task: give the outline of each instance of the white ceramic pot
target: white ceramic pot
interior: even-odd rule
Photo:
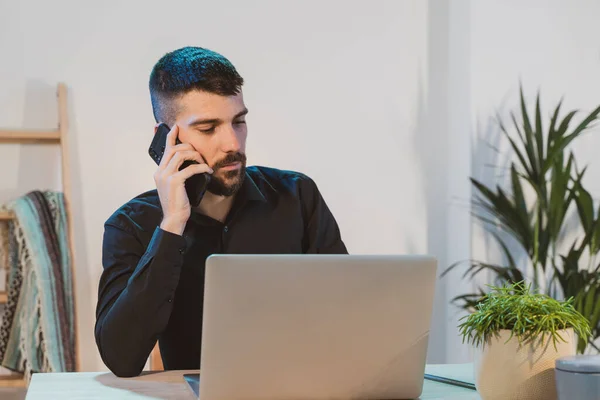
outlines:
[[[474,369],[475,383],[482,400],[557,400],[554,368],[556,359],[564,356],[575,355],[577,340],[572,329],[558,331],[565,342],[558,340],[555,347],[552,340],[547,334],[543,344],[541,340],[523,345],[514,337],[507,342],[510,336],[510,330],[501,331],[498,338],[492,337],[485,345],[475,348],[474,359]]]

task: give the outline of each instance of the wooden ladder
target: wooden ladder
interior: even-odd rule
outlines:
[[[70,257],[71,261],[73,288],[75,290],[74,245],[74,241],[72,209],[72,186],[69,160],[68,129],[67,89],[65,83],[59,83],[57,89],[58,111],[58,129],[50,130],[0,130],[0,142],[5,143],[34,144],[46,144],[59,145],[61,154],[62,191],[65,201]],[[25,387],[26,384],[23,378],[18,376],[0,377],[0,387]],[[80,368],[79,352],[77,350],[77,330],[75,327],[75,335],[74,346],[76,355],[75,358],[75,366],[77,372]],[[0,221],[11,221],[15,216],[9,212],[0,212]],[[0,303],[6,303],[8,296],[6,292],[0,292]],[[74,297],[75,322],[76,320],[76,302]]]

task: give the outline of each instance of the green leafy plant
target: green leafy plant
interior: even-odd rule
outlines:
[[[575,309],[573,297],[562,302],[543,294],[531,292],[531,285],[524,282],[518,282],[501,287],[490,286],[492,290],[481,299],[476,306],[476,311],[462,318],[463,322],[459,326],[463,340],[478,346],[484,345],[493,337],[498,337],[502,329],[511,331],[509,339],[515,336],[521,345],[536,342],[544,343],[550,337],[555,347],[558,341],[566,341],[560,334],[561,330],[572,328],[580,340],[587,341],[591,334],[591,329],[588,319]]]
[[[475,178],[470,178],[475,191],[472,207],[474,216],[485,226],[502,253],[503,262],[499,263],[471,260],[463,277],[471,279],[481,272],[491,272],[495,284],[499,286],[524,281],[531,282],[536,291],[542,287],[554,298],[573,298],[573,307],[590,322],[592,334],[589,341],[580,340],[577,351],[582,352],[589,346],[595,347],[593,340],[600,337],[600,264],[597,257],[600,252],[600,207],[595,207],[591,194],[584,188],[583,179],[587,168],[578,169],[573,152],[568,150],[569,146],[599,119],[600,105],[589,113],[576,125],[573,121],[578,111],[574,109],[561,118],[562,99],[551,113],[550,120],[545,123],[542,115],[539,91],[536,100],[534,114],[530,116],[522,87],[520,93],[520,119],[511,111],[510,118],[512,130],[498,117],[499,128],[514,154],[514,160],[510,164],[507,188],[497,184],[491,188]],[[468,293],[455,297],[452,302],[472,312],[487,294],[480,286],[475,293]],[[568,217],[573,216],[580,226],[569,229],[569,233],[580,232],[576,237],[566,235]],[[527,261],[518,261],[517,252],[526,254]],[[460,262],[450,266],[442,275],[449,274]]]

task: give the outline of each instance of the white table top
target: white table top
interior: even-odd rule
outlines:
[[[183,378],[183,373],[198,373],[198,371],[164,371],[160,372],[145,372],[136,378],[118,378],[111,373],[103,372],[58,373],[34,374],[28,389],[26,400],[58,399],[63,400],[88,399],[121,399],[125,400],[134,399],[194,399],[195,397]],[[474,390],[427,380],[425,380],[422,396],[418,399],[427,400],[479,400],[480,398]],[[472,375],[472,368],[470,364],[429,365],[426,369],[426,373],[442,375],[456,379],[462,377],[469,380]]]

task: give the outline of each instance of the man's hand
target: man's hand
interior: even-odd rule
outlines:
[[[191,208],[184,185],[186,179],[196,174],[208,172],[212,174],[213,170],[207,165],[200,155],[190,144],[176,143],[178,132],[178,127],[175,123],[168,135],[164,154],[154,177],[160,200],[163,213],[163,219],[160,225],[161,229],[180,235],[183,233],[186,224],[191,214]],[[191,159],[199,164],[193,164],[181,170],[179,170],[183,162]]]

